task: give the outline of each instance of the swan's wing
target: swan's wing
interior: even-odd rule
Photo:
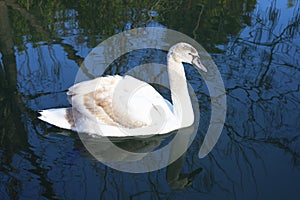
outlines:
[[[153,87],[146,83],[130,76],[120,77],[122,76],[109,76],[107,77],[102,77],[88,81],[82,82],[73,86],[69,89],[68,93],[73,109],[80,113],[80,115],[99,124],[119,127],[134,128],[152,125],[154,117],[158,121],[162,122],[174,117],[171,111],[163,98]]]
[[[119,83],[116,87],[113,94],[112,99],[113,111],[117,118],[118,122],[126,127],[135,128],[139,127],[144,126],[151,126],[160,124],[172,119],[173,120],[174,116],[163,97],[150,85],[147,83],[130,76],[125,76]],[[133,124],[130,123],[135,121],[139,121],[143,123],[141,126]]]
[[[86,118],[86,121],[90,120],[96,123],[117,126],[121,125],[117,123],[109,116],[109,108],[111,107],[111,103],[110,99],[112,91],[118,83],[123,77],[117,76],[110,76],[106,77],[101,77],[91,80],[78,83],[71,87],[67,93],[69,100],[72,105],[72,107],[77,114],[73,118],[82,117]],[[80,121],[80,119],[79,119],[75,121]],[[83,124],[80,125],[83,126]]]

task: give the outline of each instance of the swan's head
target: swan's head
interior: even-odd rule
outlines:
[[[170,48],[168,55],[168,57],[170,57],[177,62],[184,63],[188,63],[193,65],[200,70],[207,72],[207,70],[201,62],[200,57],[197,50],[192,46],[190,44],[181,42],[174,45]]]

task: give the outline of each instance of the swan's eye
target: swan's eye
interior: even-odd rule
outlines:
[[[187,53],[192,56],[192,60],[193,60],[199,56],[197,55],[195,55],[191,53]]]

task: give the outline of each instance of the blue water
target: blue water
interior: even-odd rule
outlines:
[[[288,0],[276,1],[193,1],[168,3],[159,1],[143,3],[123,2],[110,3],[98,0],[94,0],[89,3],[80,5],[77,1],[37,1],[31,4],[22,1],[12,4],[7,1],[0,2],[1,29],[0,34],[0,116],[0,199],[298,199],[300,182],[300,59],[300,25],[299,1]],[[109,37],[124,30],[145,26],[170,28],[188,35],[201,44],[211,56],[220,71],[227,94],[227,114],[225,124],[220,138],[211,153],[203,159],[198,158],[199,149],[208,127],[211,113],[209,94],[201,76],[193,69],[186,65],[186,75],[196,94],[200,104],[200,125],[195,139],[185,155],[172,166],[148,173],[127,173],[110,168],[98,161],[87,151],[76,133],[63,131],[37,119],[39,110],[55,107],[64,107],[69,106],[65,92],[74,83],[77,72],[83,60],[94,47]],[[165,63],[166,52],[148,50],[146,51],[135,51],[114,62],[106,74],[124,73],[129,69],[146,61]],[[188,177],[189,184],[176,187],[170,183],[168,176],[178,172],[174,168],[181,169],[181,177]],[[169,93],[162,89],[161,91],[168,99]],[[162,144],[169,143],[168,137]]]

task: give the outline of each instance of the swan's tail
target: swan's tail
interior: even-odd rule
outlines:
[[[56,108],[58,109],[53,109],[43,110],[39,112],[42,115],[38,117],[39,119],[48,123],[56,126],[61,128],[68,129],[72,129],[72,127],[74,124],[74,122],[72,114],[72,109],[70,108]]]

